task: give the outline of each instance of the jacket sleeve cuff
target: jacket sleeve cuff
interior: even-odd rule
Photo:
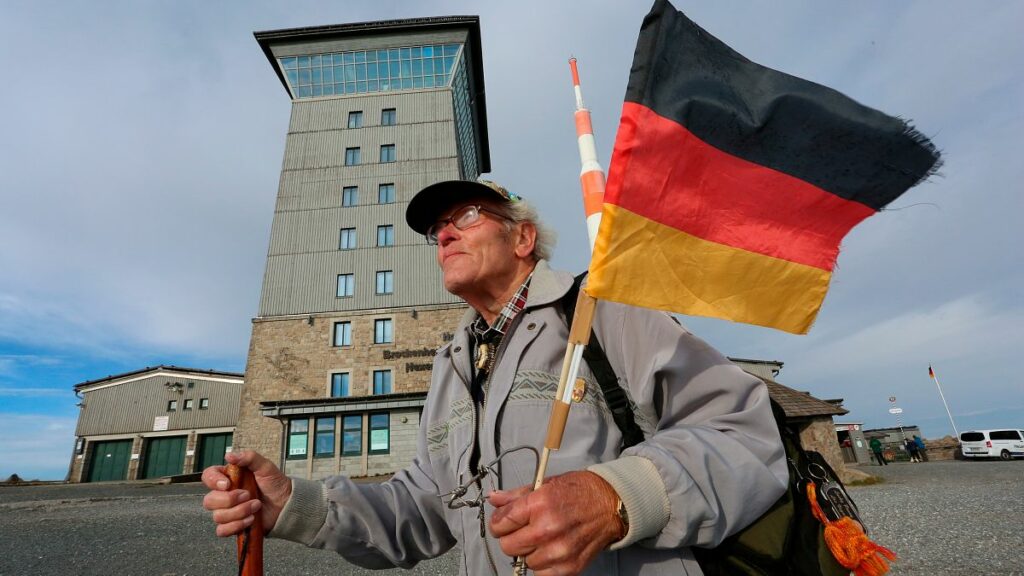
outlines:
[[[639,456],[626,456],[612,461],[593,465],[587,468],[608,482],[617,493],[624,505],[629,518],[629,527],[625,537],[609,546],[611,550],[621,549],[641,540],[657,535],[668,523],[670,511],[667,491],[655,465],[647,459]]]
[[[328,509],[324,483],[296,478],[291,478],[292,486],[292,493],[268,536],[293,541],[309,546],[313,541],[326,521]]]

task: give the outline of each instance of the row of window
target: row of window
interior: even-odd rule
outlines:
[[[357,248],[356,234],[356,230],[353,226],[352,228],[341,228],[339,236],[339,250],[351,250]],[[388,247],[394,245],[394,225],[381,225],[377,227],[377,241],[376,246],[381,247]]]
[[[397,112],[395,108],[387,108],[381,110],[381,115],[380,126],[392,126],[397,124]],[[351,129],[360,128],[363,126],[363,111],[349,111],[348,118],[347,128]]]
[[[385,91],[431,88],[447,86],[458,57],[460,44],[447,44],[297,56],[280,58],[279,63],[295,98],[303,98]]]
[[[393,342],[393,321],[389,318],[374,320],[374,344],[387,344]],[[333,339],[333,345],[337,347],[352,346],[352,337],[351,322],[348,321],[334,322]]]
[[[391,369],[379,369],[373,371],[372,379],[373,381],[373,386],[372,395],[392,394],[393,377]],[[351,385],[350,384],[351,378],[349,372],[339,372],[331,374],[331,397],[347,397],[352,395]]]
[[[315,458],[334,457],[337,436],[336,432],[337,422],[334,416],[314,418],[314,431],[313,454]],[[363,450],[362,439],[363,415],[346,415],[341,417],[341,456],[360,456]],[[368,414],[369,430],[369,454],[388,454],[390,447],[390,415],[386,412]],[[289,426],[287,459],[292,460],[307,459],[308,453],[310,419],[290,419]]]
[[[389,163],[396,162],[397,158],[396,148],[395,144],[380,145],[379,163]],[[347,147],[345,151],[345,155],[344,166],[353,166],[361,164],[361,147]]]
[[[378,204],[389,204],[395,202],[395,185],[391,183],[378,184]],[[342,189],[342,207],[349,207],[357,205],[359,194],[358,186],[344,186]]]
[[[167,404],[167,412],[173,412],[178,410],[178,400],[169,400]],[[183,410],[186,411],[192,410],[194,406],[194,399],[184,399]],[[209,408],[209,398],[200,398],[199,405],[199,410],[204,410]]]
[[[385,295],[392,294],[394,290],[394,285],[393,280],[394,274],[392,270],[376,271],[375,294],[380,295]],[[337,283],[336,296],[340,298],[354,296],[354,273],[337,274]]]

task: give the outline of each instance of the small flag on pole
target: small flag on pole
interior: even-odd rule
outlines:
[[[929,377],[934,379],[935,377],[934,373],[931,366],[929,365],[928,371],[929,375]]]
[[[939,168],[939,154],[930,141],[903,121],[864,106],[832,89],[754,64],[706,32],[664,0],[656,1],[640,32],[610,167],[601,225],[590,266],[589,293],[596,298],[688,314],[722,318],[804,334],[813,323],[827,291],[842,239],[853,226],[876,212]]]

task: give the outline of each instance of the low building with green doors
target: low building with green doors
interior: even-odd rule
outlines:
[[[80,409],[68,480],[72,482],[116,481],[149,479],[198,472],[210,465],[223,463],[223,454],[230,450],[238,417],[244,374],[161,365],[80,383],[74,386]]]

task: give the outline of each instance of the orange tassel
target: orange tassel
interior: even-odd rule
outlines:
[[[885,560],[896,561],[896,554],[887,548],[873,542],[868,538],[859,524],[849,517],[843,517],[834,522],[830,521],[821,509],[816,498],[816,485],[810,481],[807,486],[807,496],[815,517],[825,525],[824,538],[832,554],[841,565],[854,571],[855,576],[881,576],[889,572],[889,565]]]

